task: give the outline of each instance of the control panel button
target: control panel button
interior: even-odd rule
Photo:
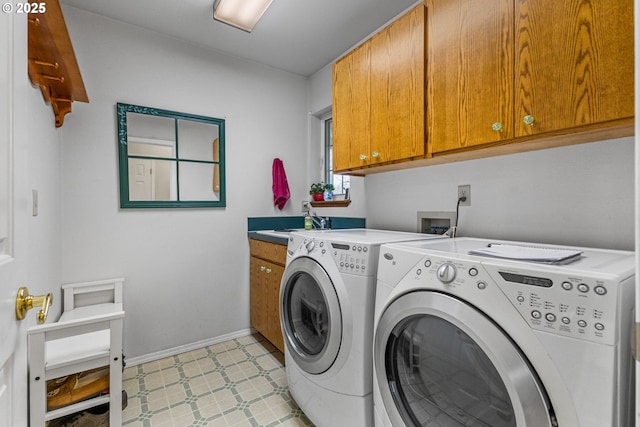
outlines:
[[[570,318],[569,318],[565,316],[561,318],[562,323],[566,325],[570,324],[571,322]]]
[[[525,301],[525,297],[521,295],[520,295],[516,297],[517,301],[521,303]]]
[[[605,329],[605,326],[601,323],[596,323],[594,326],[596,330],[601,331]]]
[[[448,262],[443,264],[438,268],[437,272],[437,276],[440,281],[446,284],[451,282],[455,279],[457,271],[455,266],[451,263]]]
[[[363,252],[367,252],[368,250],[368,248],[367,247],[363,247]]]
[[[424,266],[428,268],[432,265],[431,260],[427,259],[426,261],[425,259]]]
[[[422,270],[421,269],[417,269],[416,273],[417,275],[421,275],[422,274]]]
[[[598,295],[605,295],[607,292],[606,288],[602,286],[599,285],[594,288],[594,292]]]
[[[555,314],[551,313],[547,313],[545,316],[545,318],[548,322],[552,322],[552,323],[556,321],[556,317]]]
[[[469,269],[469,275],[473,277],[477,276],[478,272],[479,271],[475,268],[473,267]]]
[[[482,290],[486,289],[487,285],[486,283],[481,281],[482,282],[478,282],[477,285],[478,289]]]
[[[315,248],[316,243],[315,242],[314,240],[311,240],[306,243],[306,249],[308,253],[312,252]]]
[[[533,310],[531,313],[532,318],[536,319],[540,319],[542,316],[541,312],[537,310]]]
[[[586,321],[581,319],[577,322],[579,326],[583,328],[587,326],[587,322]]]
[[[583,293],[587,293],[589,290],[589,286],[587,284],[581,283],[577,286],[577,288],[578,290]]]
[[[572,289],[573,289],[573,284],[570,282],[564,281],[566,282],[563,282],[561,286],[562,286],[563,289],[568,291]]]

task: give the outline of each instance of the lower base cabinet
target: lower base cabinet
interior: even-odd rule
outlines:
[[[284,273],[286,258],[286,245],[268,242],[255,239],[250,239],[250,325],[282,352],[284,352],[284,341],[280,325],[279,293],[281,280]]]

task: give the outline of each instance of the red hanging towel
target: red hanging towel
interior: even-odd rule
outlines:
[[[290,193],[286,175],[282,161],[278,157],[273,160],[272,173],[273,182],[272,186],[274,197],[274,204],[281,210],[283,209],[290,197]]]

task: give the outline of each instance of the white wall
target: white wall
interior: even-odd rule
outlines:
[[[29,223],[29,253],[28,286],[32,294],[39,295],[51,292],[53,296],[53,304],[49,313],[49,322],[58,317],[61,310],[61,226],[62,199],[61,190],[62,166],[62,142],[63,128],[55,128],[53,111],[50,105],[46,105],[39,89],[31,87],[28,92],[27,107],[29,114],[29,122],[26,126],[28,138],[28,165],[30,185],[28,191],[36,190],[38,199],[37,216],[33,216],[33,208],[28,209],[31,215]],[[33,202],[31,193],[26,195],[27,200]],[[65,121],[72,116],[67,115]]]
[[[471,207],[460,207],[458,236],[472,236],[634,250],[634,188],[633,137],[614,140],[538,151],[367,176],[365,181],[367,206],[367,226],[417,231],[417,211],[455,211],[458,185],[471,184]],[[395,206],[392,212],[387,206]]]
[[[72,116],[65,125],[63,164],[63,245],[62,274],[65,281],[89,280],[117,276],[125,276],[125,352],[129,358],[144,356],[249,328],[249,308],[247,216],[300,215],[300,201],[307,198],[306,162],[308,145],[307,82],[304,78],[216,53],[160,34],[98,16],[75,8],[63,7],[65,17],[90,100],[89,104],[75,104]],[[116,122],[116,101],[226,119],[226,175],[227,207],[223,209],[119,209]],[[282,158],[293,198],[282,212],[273,207],[271,168],[274,157]]]

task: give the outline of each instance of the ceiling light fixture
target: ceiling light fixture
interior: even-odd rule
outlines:
[[[222,22],[247,32],[251,32],[253,28],[269,6],[273,0],[218,0],[214,7],[213,19]]]

